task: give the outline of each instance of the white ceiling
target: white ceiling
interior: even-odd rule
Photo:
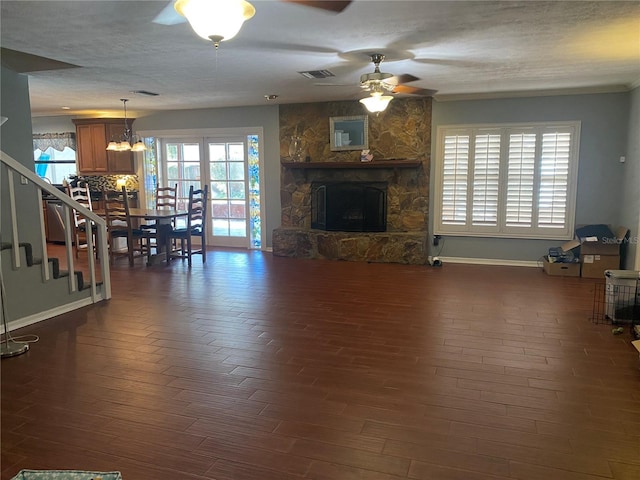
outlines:
[[[640,1],[519,1],[391,1],[355,0],[339,15],[291,3],[257,0],[255,17],[245,23],[237,37],[221,44],[217,52],[210,42],[198,38],[187,23],[165,27],[151,22],[166,5],[167,1],[1,1],[1,47],[74,64],[82,67],[29,73],[32,115],[37,116],[61,115],[122,116],[121,98],[129,98],[128,109],[132,116],[149,114],[153,111],[356,99],[365,96],[358,86],[360,75],[374,71],[367,53],[378,52],[388,56],[380,70],[396,74],[410,73],[421,79],[409,85],[439,91],[435,98],[444,99],[473,95],[486,96],[501,93],[582,88],[586,91],[620,91],[640,85]],[[320,80],[303,78],[297,71],[329,69],[336,77]],[[134,95],[131,90],[150,90],[161,94],[157,97]],[[267,94],[280,95],[275,101],[264,100]],[[319,83],[335,83],[339,86],[315,86]]]

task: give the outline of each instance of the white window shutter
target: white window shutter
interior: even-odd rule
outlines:
[[[564,229],[566,225],[566,214],[568,202],[569,167],[571,140],[571,132],[555,132],[553,133],[543,133],[542,138],[540,169],[540,180],[538,206],[538,227],[549,228],[559,228]]]
[[[436,208],[434,225],[436,234],[464,236],[548,239],[569,239],[573,237],[579,155],[580,122],[562,122],[462,125],[438,126],[438,139],[435,190]]]
[[[507,227],[531,227],[533,219],[535,167],[536,133],[515,133],[509,135],[509,145],[507,174],[505,223]]]
[[[498,204],[500,172],[500,156],[501,134],[482,134],[475,137],[474,152],[472,210],[472,225],[481,226],[498,226]]]
[[[466,225],[467,221],[467,197],[469,166],[469,135],[447,135],[444,139],[444,154],[442,176],[442,189],[441,220],[442,224],[453,225]]]

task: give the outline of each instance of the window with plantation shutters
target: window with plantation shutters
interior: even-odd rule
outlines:
[[[442,220],[445,224],[454,225],[463,225],[466,223],[467,207],[467,194],[469,154],[469,136],[453,134],[444,139],[443,171],[442,178],[442,193],[441,210]]]
[[[436,203],[435,234],[444,235],[555,239],[568,239],[573,237],[580,122],[560,122],[562,123],[449,126],[438,127],[436,167]]]

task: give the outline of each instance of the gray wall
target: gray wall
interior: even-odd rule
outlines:
[[[0,66],[1,79],[0,84],[0,114],[8,118],[7,122],[0,127],[0,144],[3,151],[25,166],[30,170],[34,171],[30,106],[28,84],[28,77]],[[29,242],[33,244],[35,253],[39,256],[40,236],[40,224],[33,219],[38,218],[38,212],[41,208],[33,191],[30,186],[24,186],[20,184],[19,177],[14,177],[19,181],[14,182],[17,203],[19,211],[18,219],[19,241],[24,242]],[[4,166],[0,172],[1,206],[1,229],[2,241],[10,241],[11,226],[8,191],[7,172]]]
[[[619,163],[619,157],[626,154],[628,126],[630,93],[618,93],[461,101],[433,102],[432,138],[437,139],[436,130],[439,125],[490,123],[561,121],[581,121],[581,133],[576,218],[576,224],[606,223],[616,226],[622,222],[620,203],[622,199],[621,189],[626,173],[624,164]],[[438,248],[431,245],[431,254],[449,257],[535,261],[547,252],[549,247],[561,245],[561,241],[446,236]],[[436,140],[432,144],[430,216],[430,233],[434,225],[434,185]]]
[[[640,117],[640,86],[630,93],[630,112],[628,124],[628,139],[626,151],[626,161],[622,166],[623,175],[620,220],[621,225],[628,226],[631,231],[630,237],[632,241],[627,250],[628,254],[625,267],[629,269],[634,269],[636,256],[640,255],[638,243],[640,239]]]
[[[68,116],[55,116],[51,117],[32,117],[32,129],[34,134],[51,133],[75,132],[76,130],[75,124],[72,121],[72,117]]]

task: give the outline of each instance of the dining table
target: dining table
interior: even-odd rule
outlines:
[[[155,258],[160,257],[168,257],[167,250],[170,246],[168,239],[168,235],[172,230],[172,221],[178,218],[188,216],[188,210],[183,210],[163,208],[159,209],[137,208],[129,208],[129,217],[133,219],[145,220],[154,222],[153,224],[149,224],[148,227],[156,228],[157,254],[149,256],[149,264],[152,264]],[[104,217],[105,211],[95,211],[93,212]]]
[[[158,209],[134,208],[129,208],[129,216],[132,218],[155,222],[148,226],[156,228],[157,254],[149,256],[149,263],[151,264],[155,258],[160,257],[168,258],[168,251],[166,250],[170,248],[170,243],[168,240],[168,235],[172,230],[172,221],[178,218],[187,216],[189,212],[186,210],[181,210],[164,208]]]

